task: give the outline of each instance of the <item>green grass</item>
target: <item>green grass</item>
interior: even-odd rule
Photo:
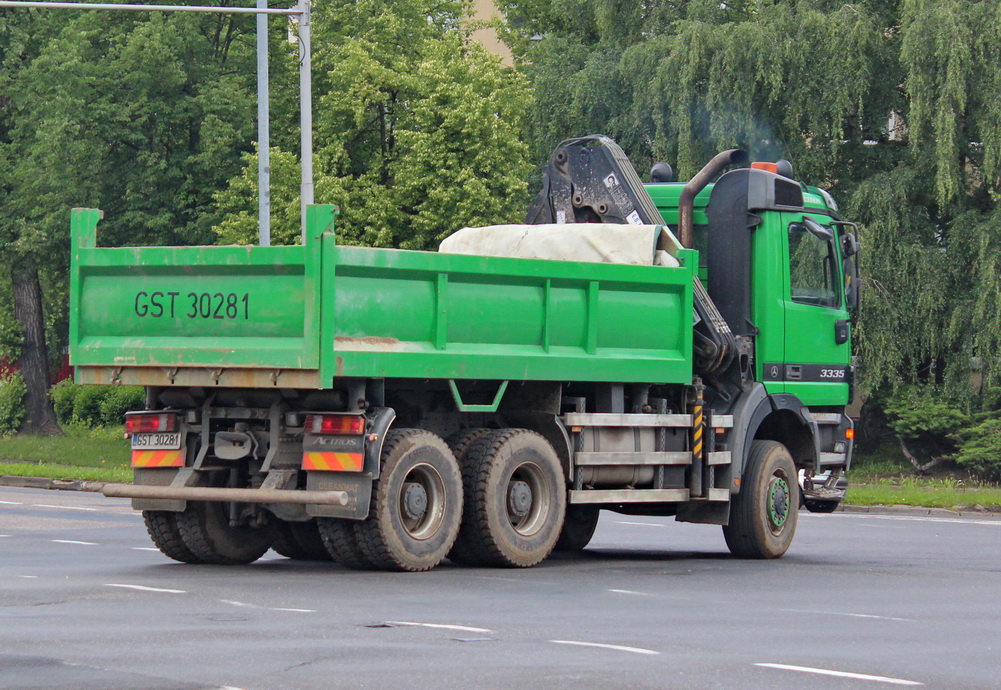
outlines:
[[[96,468],[60,465],[49,463],[0,463],[0,475],[27,477],[40,477],[58,479],[69,479],[89,481],[127,483],[132,481],[133,475],[131,468]]]
[[[123,438],[124,432],[123,427],[88,429],[72,425],[64,425],[65,436],[13,436],[0,438],[0,474],[17,476],[96,481],[131,482],[132,474],[130,464],[131,454],[129,442]]]
[[[930,484],[922,485],[919,480],[911,484],[891,485],[878,483],[872,484],[850,484],[845,501],[848,505],[864,506],[883,505],[905,505],[953,509],[958,508],[970,508],[977,505],[990,509],[1001,510],[1001,488],[995,487],[964,488],[933,484],[935,480],[927,480]]]

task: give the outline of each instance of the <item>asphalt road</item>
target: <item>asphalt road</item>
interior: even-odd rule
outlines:
[[[894,685],[951,688],[1001,687],[1001,519],[801,514],[797,539],[785,558],[767,563],[730,558],[718,528],[675,523],[671,520],[604,514],[591,546],[578,556],[553,558],[530,570],[460,568],[447,563],[428,574],[354,572],[329,564],[293,562],[270,553],[252,566],[191,566],[171,562],[151,547],[140,517],[123,501],[85,493],[0,488],[0,687],[151,688],[503,688],[512,687],[611,688],[876,688]]]

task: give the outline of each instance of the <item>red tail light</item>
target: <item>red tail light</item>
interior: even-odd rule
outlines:
[[[363,434],[365,429],[365,420],[364,416],[346,415],[307,415],[305,422],[305,432],[315,434],[347,434],[356,435]]]
[[[170,432],[177,430],[177,415],[173,413],[131,413],[126,415],[125,424],[126,433]]]

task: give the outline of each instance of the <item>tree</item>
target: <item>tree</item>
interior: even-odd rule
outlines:
[[[19,360],[27,388],[24,430],[50,432],[58,429],[48,398],[47,351],[65,342],[65,305],[68,252],[67,211],[74,206],[95,206],[107,212],[100,239],[103,244],[184,243],[208,239],[203,210],[211,201],[211,193],[238,170],[240,147],[245,146],[253,127],[252,64],[252,20],[247,17],[53,11],[4,9],[0,45],[0,93],[9,94],[0,100],[0,241],[2,262],[11,272],[15,314],[21,336]]]
[[[978,407],[978,393],[970,384],[971,367],[981,368],[984,386],[996,385],[1001,374],[1001,209],[1001,4],[995,1],[871,0],[848,4],[826,0],[718,1],[625,3],[620,0],[509,0],[503,4],[508,18],[507,38],[537,94],[528,120],[533,156],[539,164],[560,139],[599,130],[618,139],[639,169],[658,159],[671,161],[684,180],[720,149],[741,145],[759,159],[787,158],[795,164],[798,177],[829,189],[842,203],[847,218],[861,222],[863,298],[857,331],[863,385],[871,387],[921,384],[961,409]]]
[[[314,66],[316,102],[314,118],[316,200],[339,204],[338,236],[339,242],[418,249],[433,248],[441,238],[463,225],[503,222],[519,218],[527,207],[528,150],[520,134],[531,95],[524,78],[468,39],[460,27],[465,3],[430,3],[414,0],[389,4],[370,1],[336,2],[318,8],[314,20]],[[249,243],[256,241],[256,156],[247,156],[242,174],[217,195],[218,210],[213,219],[221,241]],[[294,153],[277,146],[272,152],[272,231],[274,243],[294,243],[299,234],[298,173]]]

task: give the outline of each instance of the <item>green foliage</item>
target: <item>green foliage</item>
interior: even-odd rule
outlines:
[[[318,83],[314,123],[315,143],[315,200],[339,205],[338,242],[428,250],[461,226],[518,220],[527,206],[528,149],[521,136],[524,116],[532,95],[524,78],[464,36],[458,27],[462,3],[429,3],[413,1],[388,4],[373,2],[334,2],[317,10],[315,19],[314,70]],[[257,237],[257,158],[245,156],[243,172],[216,195],[217,211],[212,220],[221,243],[253,243]],[[280,148],[272,148],[272,243],[291,244],[299,240],[299,173],[296,155]]]
[[[970,470],[974,474],[986,480],[993,481],[1001,481],[1001,418],[991,418],[969,428],[960,431],[956,436],[959,443],[959,448],[955,458],[958,465]]]
[[[145,400],[144,389],[140,386],[109,386],[77,385],[66,379],[52,387],[50,393],[55,411],[60,424],[67,425],[71,428],[79,427],[80,431],[102,427],[117,427],[123,424],[125,412],[144,409]]]
[[[966,410],[977,407],[970,373],[976,361],[986,386],[1001,383],[1001,209],[1001,3],[954,0],[865,0],[849,4],[822,1],[752,2],[625,3],[620,0],[508,0],[501,4],[509,19],[507,37],[523,70],[537,89],[529,119],[530,142],[535,163],[542,163],[559,140],[597,130],[618,139],[640,172],[657,159],[670,161],[684,181],[720,149],[742,145],[757,159],[789,158],[798,178],[828,188],[841,203],[846,219],[860,222],[862,303],[855,330],[862,386],[934,385],[947,402]]]
[[[82,390],[82,386],[75,385],[71,379],[66,379],[59,382],[50,388],[50,396],[57,419],[61,425],[71,422],[73,418],[73,411],[76,395],[78,391]]]
[[[948,403],[943,401],[936,391],[927,387],[903,388],[890,398],[884,408],[890,427],[915,450],[920,449],[930,456],[936,456],[951,452],[956,448],[952,439],[955,432],[969,423],[969,417]]]
[[[109,426],[119,425],[123,423],[124,417],[127,412],[145,409],[145,392],[142,386],[113,386],[106,389],[105,396],[100,405],[100,417],[102,424]]]
[[[25,414],[23,399],[26,392],[25,384],[19,373],[15,373],[4,379],[0,379],[0,437],[17,431]]]

